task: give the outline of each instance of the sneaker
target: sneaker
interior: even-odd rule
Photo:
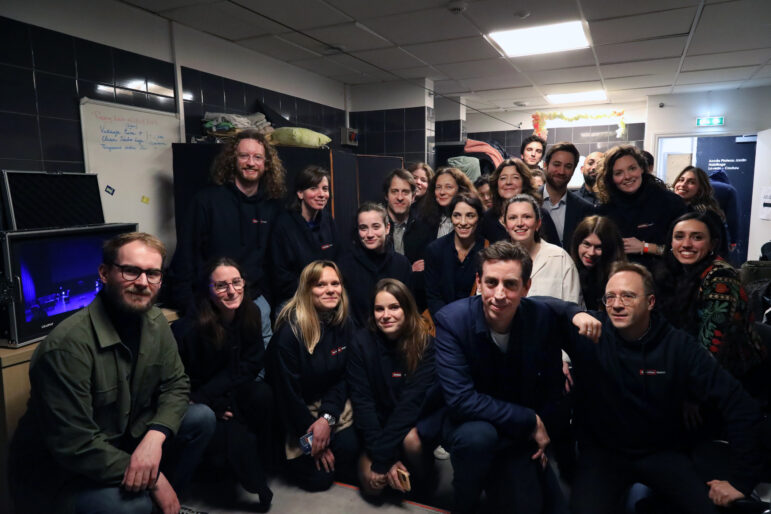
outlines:
[[[439,460],[448,460],[450,457],[450,455],[441,445],[436,447],[433,453],[435,458]]]
[[[209,514],[205,511],[201,511],[182,505],[181,504],[179,514]]]

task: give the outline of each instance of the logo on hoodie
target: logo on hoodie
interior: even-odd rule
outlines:
[[[648,376],[665,375],[668,373],[664,370],[648,369],[640,369],[639,371],[639,375],[642,376]]]

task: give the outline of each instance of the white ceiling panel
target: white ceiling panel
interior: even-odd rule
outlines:
[[[628,16],[656,11],[664,11],[684,7],[693,7],[699,4],[699,0],[656,0],[634,1],[604,0],[582,0],[581,3],[584,13],[588,20],[596,20]]]
[[[214,3],[218,0],[125,0],[126,3],[136,6],[149,11],[158,13],[167,10],[192,5],[207,3]]]
[[[463,16],[467,16],[485,33],[500,30],[507,30],[575,20],[580,19],[576,0],[553,0],[537,2],[529,2],[505,0],[482,0],[471,2]],[[522,13],[529,13],[523,20]]]
[[[544,94],[556,94],[573,93],[597,90],[602,89],[602,83],[599,81],[591,81],[589,82],[577,82],[565,84],[555,84],[545,85],[540,88]]]
[[[447,0],[410,0],[409,2],[393,1],[381,1],[343,0],[326,0],[326,2],[349,15],[359,20],[404,13],[433,8],[442,7],[447,4]]]
[[[303,34],[328,46],[341,48],[348,52],[354,52],[393,46],[389,42],[384,40],[361,28],[354,23],[346,23],[339,25],[307,30],[303,31]],[[286,34],[286,39],[293,40],[305,37],[301,34],[297,33]]]
[[[771,48],[744,51],[702,55],[695,55],[686,57],[683,64],[682,71],[693,71],[711,69],[726,67],[765,64],[771,57]]]
[[[600,76],[596,66],[588,66],[584,67],[567,68],[560,70],[553,70],[534,72],[529,73],[530,77],[538,84],[558,84],[572,82],[582,82],[595,80],[599,80]]]
[[[291,64],[327,77],[348,75],[358,73],[359,70],[336,62],[330,57],[323,57],[306,60],[295,61]]]
[[[662,12],[658,12],[591,22],[588,22],[594,44],[598,45],[636,41],[671,35],[678,35],[687,34],[691,27],[696,10],[695,8],[682,8]]]
[[[229,0],[235,3],[250,9],[297,30],[301,30],[333,25],[353,21],[351,17],[330,6],[319,0],[284,0],[276,1],[254,0]]]
[[[434,87],[435,91],[440,94],[447,94],[463,92],[467,91],[464,85],[458,81],[450,80],[439,80],[434,82]]]
[[[453,14],[445,9],[432,9],[421,12],[417,15],[412,13],[389,16],[367,20],[364,25],[399,45],[415,44],[444,39],[466,37],[478,35],[478,31],[462,16]]]
[[[388,48],[358,52],[354,52],[353,55],[373,64],[382,67],[395,70],[407,68],[413,68],[426,65],[424,63],[407,52],[397,47]]]
[[[498,57],[493,59],[476,60],[451,64],[437,65],[436,68],[443,72],[449,77],[453,79],[459,79],[506,75],[516,74],[515,69],[503,58]]]
[[[555,70],[567,67],[590,66],[595,64],[594,56],[590,48],[578,50],[522,57],[509,58],[519,69],[526,71],[537,70]]]
[[[361,73],[352,73],[354,74],[349,74],[334,76],[333,78],[343,83],[353,85],[369,84],[381,81],[369,75]]]
[[[668,87],[654,87],[650,88],[628,89],[609,91],[608,92],[609,99],[613,102],[623,102],[644,100],[650,95],[661,95],[670,93],[671,88],[667,86]]]
[[[433,65],[454,62],[460,62],[469,61],[477,59],[488,59],[500,56],[491,46],[480,36],[474,37],[405,46],[405,49],[424,61],[429,64]]]
[[[505,100],[512,98],[518,99],[525,98],[538,98],[543,99],[535,88],[531,86],[525,87],[500,89],[492,91],[480,91],[474,94],[482,96],[487,99],[496,101]]]
[[[460,81],[468,90],[475,91],[480,91],[489,90],[518,87],[529,85],[530,83],[526,78],[512,70],[511,75],[493,77],[464,79]]]
[[[771,77],[771,64],[767,65],[766,65],[758,71],[758,73],[753,76],[753,79],[760,78]]]
[[[427,78],[435,81],[440,80],[446,80],[449,78],[440,71],[433,67],[427,66],[420,66],[420,67],[404,69],[399,69],[395,71],[396,74],[405,78]]]
[[[742,83],[741,88],[762,87],[766,86],[771,85],[771,77],[766,77],[762,78],[754,78],[750,80],[746,81]]]
[[[685,45],[687,40],[687,36],[680,36],[642,41],[596,46],[596,50],[600,64],[611,63],[620,63],[638,60],[649,60],[667,58],[680,57],[685,49]]]
[[[737,89],[742,85],[742,81],[730,81],[726,82],[714,82],[703,84],[691,84],[675,86],[674,93],[680,93],[703,92],[721,90]]]
[[[262,35],[279,33],[285,31],[283,27],[270,21],[255,13],[226,1],[221,1],[216,3],[202,4],[178,8],[163,12],[165,16],[180,23],[223,38],[229,40],[235,40]]]
[[[673,77],[677,70],[680,59],[662,59],[660,60],[642,61],[604,65],[601,66],[601,71],[604,78],[615,78],[633,76],[659,74],[666,74]]]
[[[689,51],[694,54],[714,53],[771,47],[771,3],[767,0],[743,0],[739,1],[705,6],[701,19],[693,37]]]
[[[605,79],[606,88],[610,90],[615,90],[635,88],[673,86],[674,74],[670,75],[653,75],[631,76],[619,78]]]
[[[284,61],[290,61],[306,59],[319,55],[315,53],[291,42],[283,40],[281,36],[264,36],[262,37],[245,39],[238,41],[238,44],[274,58]]]
[[[749,66],[747,67],[723,68],[723,69],[699,71],[685,72],[681,72],[677,80],[677,85],[695,84],[711,82],[724,82],[736,80],[744,80],[749,78],[754,72],[758,70],[758,66]]]
[[[381,77],[384,71],[375,66],[368,63],[351,55],[341,54],[330,56],[331,60],[356,71],[372,74]],[[387,72],[388,77],[393,80],[394,76]]]

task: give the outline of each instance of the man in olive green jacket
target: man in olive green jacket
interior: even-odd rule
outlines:
[[[175,342],[163,313],[152,305],[160,288],[165,249],[160,241],[147,233],[122,234],[105,244],[99,272],[104,288],[89,306],[60,323],[41,344],[33,356],[30,369],[31,394],[27,412],[19,424],[11,450],[12,491],[18,512],[113,512],[150,513],[154,504],[165,514],[179,512],[177,492],[187,482],[213,432],[216,421],[213,412],[203,405],[188,405],[189,385]]]

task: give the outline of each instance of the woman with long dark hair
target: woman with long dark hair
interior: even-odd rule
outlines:
[[[273,410],[273,398],[270,386],[256,378],[264,367],[264,348],[262,337],[260,309],[251,300],[240,265],[230,258],[220,258],[210,263],[196,293],[195,309],[172,326],[182,360],[191,383],[190,402],[204,404],[213,410],[217,418],[217,429],[209,447],[208,455],[224,455],[229,468],[247,491],[259,494],[261,503],[270,505],[272,494],[267,484],[262,464],[269,456]]]
[[[274,300],[276,305],[280,305],[291,297],[296,290],[299,276],[305,266],[315,260],[335,260],[340,252],[340,242],[334,220],[331,215],[325,208],[330,197],[330,174],[326,169],[311,165],[303,169],[295,178],[294,191],[286,211],[279,216],[274,231],[275,236],[271,243],[271,251],[274,276]]]
[[[373,308],[367,328],[359,330],[351,344],[347,373],[355,417],[354,425],[363,439],[364,450],[359,459],[359,482],[365,495],[378,495],[387,487],[404,492],[405,488],[399,477],[399,470],[410,472],[418,481],[425,474],[440,428],[441,393],[436,386],[433,340],[407,287],[397,279],[383,279],[377,283],[372,300]]]
[[[540,204],[541,196],[534,185],[532,171],[520,158],[511,158],[503,161],[494,171],[490,178],[493,206],[485,212],[480,224],[481,233],[490,243],[510,239],[505,223],[503,212],[508,200],[519,194],[526,194],[535,198]],[[549,242],[559,241],[558,234],[549,214],[545,210],[541,209],[542,224],[539,230],[541,236]]]
[[[586,218],[581,221],[574,231],[570,249],[571,256],[578,271],[584,301],[588,310],[602,310],[604,306],[601,301],[609,275],[612,264],[617,261],[626,261],[622,239],[613,221],[606,217],[593,215]]]
[[[378,280],[385,278],[394,278],[411,285],[412,266],[406,257],[395,252],[389,241],[389,233],[390,223],[387,211],[382,205],[370,202],[366,202],[359,207],[356,217],[354,241],[351,251],[339,258],[339,265],[351,303],[351,316],[357,328],[366,326],[371,308],[371,292]]]
[[[424,162],[418,162],[409,165],[407,169],[413,176],[416,185],[416,189],[412,207],[417,212],[419,212],[425,199],[428,188],[435,174],[431,166]]]
[[[687,211],[687,207],[680,197],[660,186],[658,179],[649,173],[647,161],[640,150],[633,146],[615,146],[607,152],[600,164],[596,185],[598,202],[600,202],[597,213],[610,218],[615,222],[621,234],[628,259],[651,268],[656,260],[663,256],[667,241],[667,231],[672,221]]]
[[[336,476],[343,480],[352,480],[355,475],[355,462],[358,452],[358,443],[354,431],[349,429],[353,422],[345,376],[349,344],[353,335],[353,326],[348,316],[348,300],[339,270],[333,261],[314,261],[305,267],[300,277],[297,291],[281,311],[276,321],[276,331],[269,347],[269,377],[274,386],[278,409],[283,422],[286,436],[285,448],[288,472],[291,479],[307,491],[328,490]]]
[[[719,216],[710,209],[703,212],[690,212],[676,219],[669,230],[669,250],[654,271],[657,293],[657,306],[662,314],[675,326],[693,335],[703,347],[712,353],[724,367],[741,380],[758,364],[763,356],[757,336],[751,329],[751,313],[747,307],[748,298],[743,288],[737,271],[724,258],[726,249],[725,232]],[[745,381],[748,391],[754,388]]]
[[[476,293],[476,255],[486,245],[479,229],[479,224],[484,211],[481,201],[476,197],[459,193],[453,200],[450,206],[451,217],[454,231],[432,242],[426,249],[425,272],[426,297],[429,311],[432,316],[447,304]]]
[[[719,205],[714,197],[714,192],[706,172],[700,168],[692,166],[687,166],[676,176],[672,183],[672,189],[693,211],[702,212],[707,209],[711,209],[720,215],[721,219],[725,217]]]

